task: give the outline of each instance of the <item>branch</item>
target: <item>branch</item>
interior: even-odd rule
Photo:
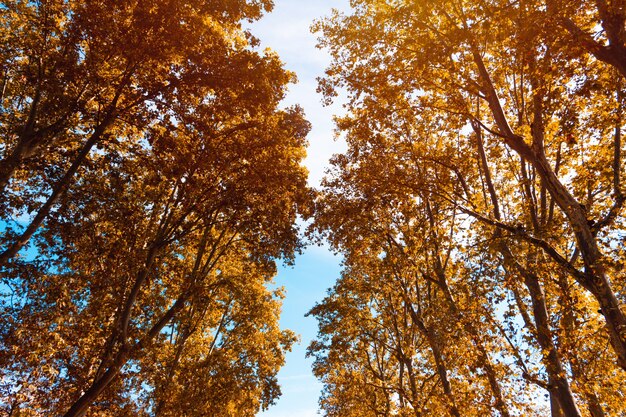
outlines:
[[[614,140],[614,148],[613,163],[612,167],[613,171],[613,185],[614,203],[604,218],[594,225],[592,227],[594,234],[613,223],[618,216],[626,199],[626,197],[621,189],[621,109],[621,100],[622,96],[620,88],[618,85],[618,115],[615,127]]]
[[[451,201],[454,204],[463,212],[486,224],[497,227],[501,229],[509,232],[513,235],[542,249],[556,262],[576,278],[582,282],[587,281],[587,276],[576,268],[562,255],[553,247],[549,243],[542,239],[530,235],[522,228],[509,225],[500,221],[489,218],[463,206]]]

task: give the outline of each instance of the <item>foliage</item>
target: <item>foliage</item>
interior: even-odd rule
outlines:
[[[0,339],[0,410],[8,415],[163,415],[198,415],[251,416],[272,404],[281,393],[275,377],[296,337],[278,327],[281,291],[270,289],[277,259],[291,261],[301,245],[295,223],[297,215],[309,215],[311,194],[306,185],[306,170],[301,166],[309,125],[298,107],[278,109],[286,87],[294,78],[271,51],[257,52],[257,40],[242,28],[242,20],[255,20],[272,7],[269,1],[15,1],[3,1],[0,31],[2,91],[0,114],[0,186],[5,192],[0,200],[2,289]]]
[[[346,257],[343,276],[326,298],[310,312],[320,320],[319,338],[308,350],[315,358],[314,370],[326,385],[320,405],[327,416],[528,415],[593,416],[624,414],[622,396],[626,365],[626,328],[624,288],[623,143],[624,74],[620,64],[626,42],[624,9],[620,2],[388,1],[351,1],[351,14],[336,13],[314,25],[322,34],[320,43],[334,58],[319,86],[328,101],[340,93],[348,94],[347,115],[336,120],[348,143],[348,152],[336,156],[317,203],[315,229]]]

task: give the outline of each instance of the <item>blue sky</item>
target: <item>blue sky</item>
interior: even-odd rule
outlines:
[[[275,406],[271,407],[267,412],[259,414],[263,417],[309,417],[316,416],[318,407],[317,403],[322,386],[311,373],[311,359],[305,359],[306,348],[317,332],[317,324],[314,318],[304,316],[316,302],[321,300],[324,296],[328,287],[332,286],[340,271],[339,259],[331,254],[327,249],[319,247],[311,247],[303,255],[298,258],[294,268],[281,268],[276,281],[278,285],[284,286],[287,290],[287,295],[284,301],[281,323],[282,328],[288,328],[300,334],[302,340],[287,356],[286,366],[279,372],[279,381],[283,394]]]
[[[316,92],[317,83],[316,77],[321,76],[330,60],[326,52],[316,48],[316,35],[310,33],[309,28],[313,20],[330,14],[331,8],[348,9],[348,0],[326,0],[309,1],[297,0],[275,0],[274,11],[252,26],[252,31],[262,41],[262,47],[270,48],[278,52],[287,69],[296,72],[299,82],[291,87],[284,105],[301,104],[313,126],[309,138],[308,156],[305,162],[310,172],[309,182],[313,186],[318,186],[329,158],[334,154],[345,150],[345,143],[334,140],[332,116],[341,113],[341,103],[328,107],[322,107],[320,96]],[[322,385],[313,377],[311,370],[311,360],[305,359],[306,348],[317,332],[316,319],[303,317],[326,293],[326,289],[332,286],[340,272],[340,259],[332,254],[327,248],[311,246],[297,260],[294,268],[280,268],[276,282],[287,289],[281,322],[282,327],[291,329],[300,335],[302,340],[287,356],[287,363],[278,376],[284,394],[276,405],[260,416],[265,417],[311,417],[317,415],[317,403]]]

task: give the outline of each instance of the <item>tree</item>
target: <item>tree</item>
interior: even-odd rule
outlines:
[[[621,170],[620,129],[621,96],[611,86],[619,85],[607,67],[589,64],[581,68],[582,55],[573,55],[553,38],[538,30],[528,29],[524,22],[543,17],[540,7],[532,2],[514,5],[494,3],[466,4],[455,2],[436,2],[392,6],[384,3],[358,2],[353,16],[337,15],[318,26],[326,35],[322,45],[329,47],[337,60],[328,71],[329,76],[323,83],[331,97],[333,86],[345,86],[352,94],[351,105],[368,113],[364,117],[376,117],[375,103],[406,112],[410,108],[425,122],[438,123],[447,113],[462,116],[464,124],[473,121],[482,125],[509,150],[518,154],[531,168],[540,181],[541,187],[563,214],[584,266],[566,265],[578,282],[596,297],[609,326],[613,346],[622,366],[625,342],[621,333],[625,322],[616,293],[612,288],[606,267],[607,257],[600,248],[605,244],[598,234],[606,233],[611,235],[622,206],[620,183]],[[575,183],[558,177],[556,166],[570,163],[557,151],[565,139],[583,137],[593,146],[608,142],[614,151],[597,154],[612,171],[597,172],[599,194],[591,190],[591,200],[582,194]],[[591,115],[587,120],[572,120],[575,105],[586,105]],[[592,84],[596,92],[585,92]],[[365,32],[369,36],[355,36]]]
[[[253,36],[241,30],[241,19],[255,19],[270,6],[268,2],[165,2],[133,3],[105,2],[11,3],[3,8],[3,39],[14,48],[5,52],[8,65],[3,109],[3,156],[8,163],[2,214],[4,253],[0,338],[3,411],[15,415],[178,415],[182,410],[189,415],[252,415],[272,404],[281,393],[275,376],[294,340],[292,332],[279,330],[280,291],[267,290],[279,259],[290,262],[301,246],[295,222],[297,215],[308,216],[311,197],[302,162],[309,127],[300,108],[277,108],[292,77],[273,52],[257,53]],[[83,85],[85,102],[80,105],[66,103],[72,83]],[[74,79],[59,81],[57,91],[46,80],[54,77],[54,66],[67,70]],[[25,113],[34,114],[33,130],[26,139],[17,134],[29,120]],[[67,114],[61,129],[44,131],[49,121]],[[41,67],[33,85],[17,75]],[[10,219],[36,211],[26,228]],[[64,107],[57,113],[47,108],[54,105]],[[34,41],[39,34],[51,42]],[[30,250],[17,253],[28,241]],[[31,49],[22,45],[29,42],[39,48]],[[12,37],[12,30],[25,36]]]
[[[414,146],[406,147],[406,142],[392,143],[381,140],[379,144],[369,140],[369,149],[350,149],[347,155],[338,156],[333,177],[328,179],[318,205],[316,225],[345,257],[346,268],[342,278],[329,297],[312,311],[320,320],[320,339],[311,346],[311,352],[316,354],[316,372],[329,388],[321,406],[333,416],[326,404],[343,403],[334,393],[335,373],[352,367],[342,342],[356,336],[347,336],[342,329],[347,326],[355,334],[400,334],[383,346],[393,346],[393,340],[406,339],[415,350],[414,331],[396,327],[380,318],[385,316],[391,323],[403,310],[402,306],[383,307],[379,297],[386,294],[405,304],[410,318],[413,305],[421,306],[421,313],[411,318],[422,325],[423,335],[428,335],[427,319],[438,326],[454,326],[456,330],[440,343],[446,349],[454,349],[455,366],[447,372],[424,361],[428,355],[404,354],[407,358],[431,369],[430,379],[438,374],[442,382],[448,373],[474,381],[470,394],[454,394],[453,383],[447,395],[474,397],[474,401],[484,404],[487,397],[489,407],[503,415],[508,412],[541,413],[537,406],[538,388],[555,399],[554,411],[560,413],[560,403],[574,402],[574,410],[566,409],[566,413],[582,413],[583,404],[601,415],[604,405],[618,402],[619,393],[600,390],[596,383],[578,384],[579,376],[565,372],[555,372],[554,367],[584,356],[588,370],[595,369],[593,378],[619,382],[621,375],[604,351],[606,336],[596,340],[604,327],[593,318],[598,307],[580,294],[569,308],[587,317],[580,333],[589,335],[578,351],[559,348],[572,334],[570,329],[556,337],[563,325],[558,318],[568,313],[556,313],[573,284],[553,285],[559,267],[546,258],[539,262],[525,254],[534,248],[515,241],[514,236],[501,234],[498,229],[461,213],[454,198],[464,197],[463,186],[450,166],[476,169],[472,159],[449,156],[440,160],[418,154]],[[474,190],[472,200],[489,204],[487,187],[478,174],[469,181],[463,181],[468,190]],[[378,317],[371,325],[375,330],[360,330],[366,313],[354,314],[342,305],[352,302],[365,303],[363,310]],[[468,411],[468,415],[483,415],[487,410],[471,412],[472,407],[466,403],[456,409]],[[475,137],[469,136],[468,148],[478,160]],[[427,300],[438,299],[437,307],[426,310]],[[524,278],[516,267],[528,274],[531,267],[533,276]],[[358,374],[371,372],[366,368],[355,373],[353,378],[363,378]],[[579,400],[571,391],[585,396],[585,401]],[[417,387],[426,376],[416,376]],[[382,362],[391,366],[394,362],[386,357]],[[591,350],[597,353],[593,359],[586,356]],[[401,402],[406,391],[398,390]],[[370,132],[363,137],[372,138],[377,134]],[[366,304],[372,296],[378,302]],[[422,407],[416,401],[412,409]],[[396,371],[407,376],[410,371]],[[352,131],[348,138],[357,139]],[[363,347],[353,347],[359,353]],[[539,335],[538,329],[549,336]]]
[[[620,381],[624,375],[602,352],[601,344],[610,339],[619,367],[624,368],[622,251],[617,250],[623,242],[621,137],[623,101],[620,73],[587,55],[567,29],[563,10],[537,2],[357,2],[351,15],[336,14],[317,23],[316,29],[322,32],[321,46],[328,48],[335,58],[320,86],[329,101],[340,89],[348,94],[348,115],[338,120],[338,128],[345,133],[349,152],[336,158],[318,205],[317,225],[345,256],[369,251],[386,258],[408,257],[409,264],[418,263],[420,249],[432,253],[421,272],[445,293],[445,282],[453,281],[436,264],[483,265],[481,275],[490,277],[490,296],[477,292],[474,296],[488,304],[510,302],[510,316],[492,312],[487,331],[504,338],[510,346],[503,354],[527,382],[546,390],[553,398],[553,413],[577,416],[587,411],[596,416],[619,403],[615,393],[604,392],[596,383],[583,384],[579,372],[566,369],[590,351],[595,351],[594,378]],[[571,20],[586,31],[595,23],[621,17],[618,6],[609,14],[601,12],[604,3],[571,2]],[[563,349],[571,338],[573,309],[590,324],[582,332],[590,337],[575,349]],[[577,283],[575,306],[563,307],[572,289],[572,280]],[[607,334],[596,333],[598,321],[605,321]],[[463,309],[463,315],[474,317],[476,307]],[[362,219],[358,212],[376,213],[375,218]],[[397,243],[386,247],[385,233]],[[420,213],[406,207],[423,206]],[[458,274],[470,281],[472,273]],[[347,214],[342,207],[355,207]],[[515,329],[521,321],[526,329]]]

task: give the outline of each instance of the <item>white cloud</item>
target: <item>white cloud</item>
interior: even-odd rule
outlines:
[[[295,410],[279,411],[269,411],[260,415],[263,417],[320,417],[316,409],[293,409]]]
[[[329,14],[332,7],[347,8],[347,1],[334,1],[326,0],[314,2],[304,2],[300,0],[277,0],[273,12],[252,26],[252,32],[261,39],[262,47],[268,47],[278,52],[287,69],[296,72],[299,80],[298,84],[290,86],[284,105],[300,104],[304,109],[307,117],[313,127],[309,137],[309,146],[305,163],[310,172],[309,184],[318,186],[332,154],[345,151],[344,141],[334,139],[334,127],[332,116],[341,112],[341,102],[326,108],[321,103],[321,96],[316,92],[317,84],[316,77],[323,76],[325,68],[331,60],[326,51],[315,48],[317,35],[311,33],[309,28],[314,20]]]
[[[286,376],[282,376],[279,378],[280,382],[286,381],[290,381],[313,380],[315,379],[313,375],[311,373],[307,373],[305,374]]]

